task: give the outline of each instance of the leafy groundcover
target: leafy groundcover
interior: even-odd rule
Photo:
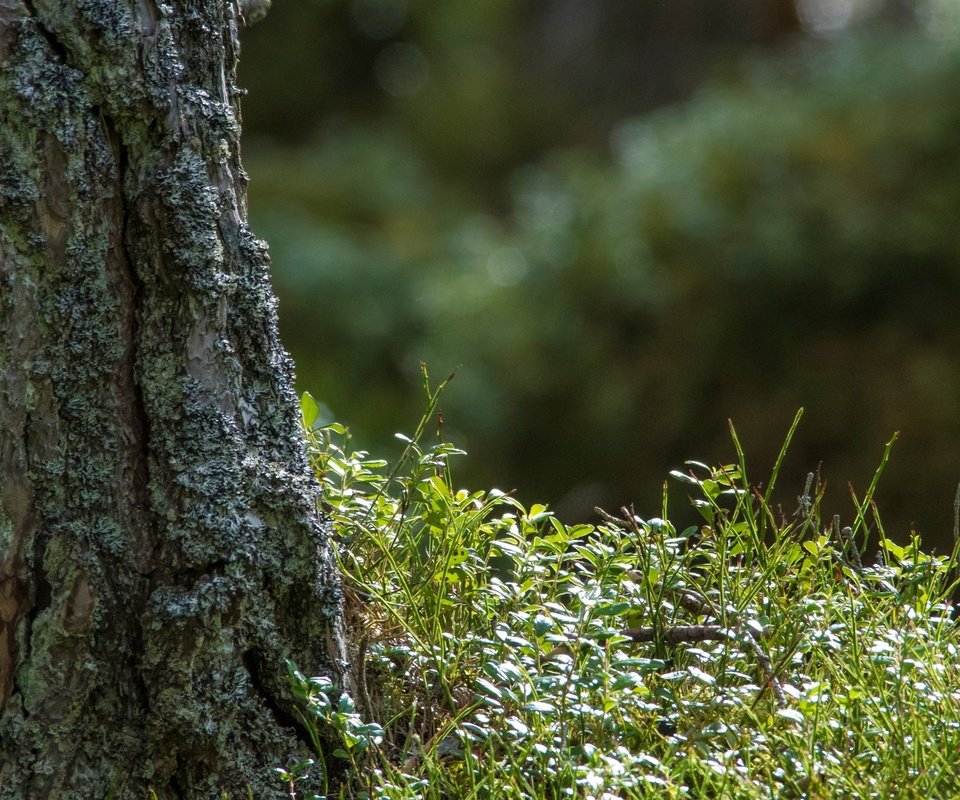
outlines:
[[[597,512],[598,524],[565,525],[541,504],[526,508],[505,492],[456,490],[449,461],[462,453],[445,442],[423,446],[440,394],[428,390],[428,410],[396,465],[350,450],[348,432],[338,424],[320,425],[312,397],[302,399],[310,453],[337,537],[353,650],[353,692],[339,695],[325,677],[305,677],[291,664],[291,681],[317,749],[315,760],[277,770],[294,798],[796,798],[943,798],[960,796],[960,654],[951,598],[957,584],[957,549],[948,558],[925,553],[918,538],[903,546],[888,539],[871,500],[876,479],[863,497],[854,496],[850,520],[821,519],[822,488],[813,477],[798,492],[796,510],[774,508],[772,497],[784,451],[762,489],[748,481],[745,459],[733,433],[739,463],[717,467],[691,462],[672,476],[686,486],[703,523],[679,531],[669,521],[666,501],[656,517],[640,517],[632,508]]]

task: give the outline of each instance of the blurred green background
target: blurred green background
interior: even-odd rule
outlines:
[[[960,0],[276,0],[266,19],[244,34],[240,81],[250,90],[242,106],[252,225],[270,243],[283,338],[297,363],[298,381],[354,432],[356,444],[379,455],[392,452],[394,431],[412,431],[422,405],[418,361],[438,379],[459,368],[443,400],[444,435],[469,451],[456,476],[464,486],[517,489],[522,501],[549,501],[569,523],[632,502],[643,517],[659,514],[662,480],[686,459],[734,461],[726,420],[733,419],[757,481],[767,474],[797,408],[807,409],[781,479],[783,511],[793,512],[807,472],[818,470],[831,487],[828,506],[850,518],[847,481],[862,495],[893,432],[902,432],[877,497],[888,534],[904,539],[913,526],[944,547],[951,539],[960,454]],[[671,489],[672,516],[684,517],[683,486]]]

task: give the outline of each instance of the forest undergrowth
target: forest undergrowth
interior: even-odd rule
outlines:
[[[888,443],[870,487],[852,497],[848,519],[821,516],[825,488],[811,475],[786,512],[773,503],[779,474],[802,413],[796,415],[772,472],[759,484],[748,479],[748,463],[731,424],[736,463],[714,466],[691,461],[671,475],[685,490],[701,521],[679,531],[671,522],[667,498],[652,517],[631,508],[597,510],[596,524],[565,524],[543,505],[523,506],[507,492],[457,489],[450,462],[464,453],[442,439],[437,411],[443,385],[433,390],[424,369],[427,410],[396,464],[352,451],[346,428],[318,421],[318,406],[308,394],[301,400],[309,451],[337,543],[352,648],[354,693],[341,696],[324,677],[306,677],[291,663],[290,679],[315,744],[315,759],[277,770],[293,798],[473,799],[794,798],[942,798],[960,796],[960,640],[951,599],[958,585],[958,547],[945,556],[926,552],[918,536],[900,544],[887,536],[872,497],[894,441]]]

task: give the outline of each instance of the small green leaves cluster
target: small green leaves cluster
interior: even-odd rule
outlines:
[[[956,588],[957,558],[927,554],[916,537],[904,546],[887,537],[871,503],[876,481],[855,503],[850,527],[821,522],[822,487],[808,483],[793,514],[773,513],[772,494],[784,453],[762,491],[752,485],[734,432],[739,463],[718,467],[691,462],[674,476],[689,493],[702,522],[678,531],[669,520],[666,498],[657,517],[642,518],[631,509],[598,513],[597,524],[566,525],[541,504],[527,508],[502,491],[473,492],[455,488],[450,462],[462,453],[443,441],[423,446],[439,395],[427,387],[428,413],[394,466],[349,448],[349,434],[341,425],[317,425],[309,398],[303,400],[310,453],[337,536],[353,650],[355,698],[337,697],[329,683],[291,672],[308,721],[334,731],[342,745],[330,754],[348,766],[347,777],[333,789],[341,797],[414,798],[771,798],[947,797],[960,795],[960,773],[953,756],[960,746],[960,647],[950,599]],[[871,534],[878,538],[876,563],[864,565]],[[296,797],[296,769],[285,773]]]
[[[288,661],[289,681],[295,697],[301,702],[300,721],[309,733],[314,749],[321,760],[320,764],[311,759],[291,767],[277,769],[278,776],[290,787],[292,796],[297,797],[297,783],[303,779],[308,779],[312,772],[320,771],[326,794],[329,789],[328,770],[325,762],[324,732],[329,731],[340,744],[332,750],[331,755],[336,759],[342,760],[355,772],[364,764],[363,755],[367,749],[380,743],[383,737],[383,729],[376,723],[364,722],[356,710],[355,703],[348,693],[337,692],[331,679],[323,677],[306,678],[294,664]],[[322,796],[312,795],[316,799]]]

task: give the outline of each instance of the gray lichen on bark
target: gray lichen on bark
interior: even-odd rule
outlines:
[[[240,6],[223,0],[163,3],[152,0],[0,0],[0,798],[144,797],[152,787],[160,798],[237,796],[286,797],[270,770],[305,755],[283,682],[284,659],[346,679],[338,586],[327,532],[317,512],[317,489],[305,460],[289,360],[279,344],[266,248],[247,228],[235,76]]]

